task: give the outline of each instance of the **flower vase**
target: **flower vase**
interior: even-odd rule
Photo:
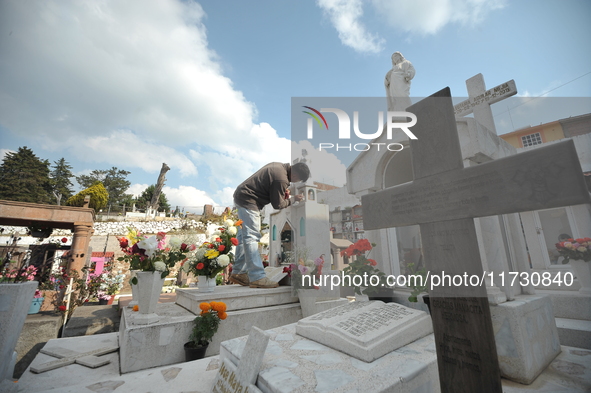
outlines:
[[[319,291],[315,289],[311,289],[299,288],[297,292],[302,312],[302,317],[305,318],[309,316],[313,315],[317,313],[316,306],[316,302],[319,292]]]
[[[210,278],[207,276],[197,276],[198,280],[197,286],[198,284],[197,291],[199,292],[206,293],[210,293],[214,291],[216,284],[216,279],[214,278]]]
[[[35,314],[39,312],[44,301],[44,297],[39,297],[41,298],[33,298],[32,302],[29,309],[28,314]]]
[[[137,284],[131,284],[132,295],[132,299],[128,305],[128,307],[132,308],[136,305],[138,305],[138,301],[139,295],[137,290],[138,286]],[[130,271],[131,275],[131,278],[137,277],[137,270],[132,270]]]
[[[578,293],[587,294],[591,294],[591,262],[586,262],[582,260],[574,260],[570,259],[569,263],[572,267],[579,282],[581,286]]]
[[[161,272],[157,271],[153,272],[147,272],[139,271],[136,276],[138,281],[137,287],[138,295],[138,300],[139,312],[135,319],[135,324],[149,324],[157,322],[159,318],[155,312],[161,292],[164,281],[164,278],[161,278]]]
[[[0,284],[0,385],[4,379],[12,379],[16,358],[15,348],[22,329],[36,289],[38,284],[37,280],[20,283],[6,283]]]

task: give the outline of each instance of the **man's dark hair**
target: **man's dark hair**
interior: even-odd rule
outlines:
[[[310,172],[309,168],[306,164],[302,162],[298,162],[298,163],[292,165],[291,167],[291,171],[297,173],[298,176],[302,182],[306,182],[310,176]]]

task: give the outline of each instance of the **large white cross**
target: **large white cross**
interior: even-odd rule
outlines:
[[[483,75],[479,73],[466,81],[469,98],[454,106],[454,112],[455,116],[460,117],[473,113],[475,120],[490,131],[496,133],[492,112],[490,105],[516,94],[517,90],[514,80],[511,80],[486,91]]]

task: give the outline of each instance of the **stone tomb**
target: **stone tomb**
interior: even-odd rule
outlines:
[[[442,392],[501,392],[500,374],[493,328],[486,290],[478,279],[484,275],[473,218],[577,204],[590,202],[572,140],[468,168],[463,167],[450,92],[447,88],[408,108],[419,119],[413,130],[418,139],[410,141],[414,181],[361,197],[364,208],[364,228],[371,229],[420,224],[426,268],[433,277],[451,276],[449,281],[431,291],[431,311],[437,348],[439,372]],[[515,360],[521,362],[526,375],[518,376],[523,380],[533,380],[558,353],[559,349],[543,353],[537,350],[533,344],[526,349],[542,358],[535,367],[527,363],[527,357]],[[452,284],[451,277],[477,277],[476,283]],[[546,339],[551,340],[556,331],[546,330]],[[528,334],[514,337],[527,342]]]
[[[434,340],[431,334],[403,346],[371,362],[365,362],[342,352],[296,334],[296,323],[265,331],[270,336],[255,387],[266,393],[313,392],[323,393],[334,392],[350,393],[357,392],[383,393],[388,392],[411,393],[439,393],[439,387]],[[220,351],[220,359],[239,365],[243,359],[248,359],[248,352],[245,348],[247,337],[242,337],[223,342]]]
[[[373,301],[369,302],[355,302],[344,305],[310,316],[299,321],[296,326],[296,332],[302,336],[345,353],[357,359],[367,362],[371,362],[407,344],[432,333],[432,326],[431,319],[427,313],[394,303],[384,303],[380,301]]]

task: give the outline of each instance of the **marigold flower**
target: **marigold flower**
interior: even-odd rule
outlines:
[[[218,316],[221,320],[225,320],[227,317],[227,313],[225,312],[218,312]]]
[[[140,311],[139,310],[139,305],[134,305],[132,309],[134,312]]]
[[[214,311],[221,312],[225,312],[226,310],[226,304],[222,302],[211,302],[211,307]]]
[[[243,223],[243,220],[240,219],[234,223],[234,226],[241,227]]]
[[[207,312],[208,311],[212,308],[210,304],[211,303],[207,303],[203,302],[204,303],[200,303],[199,308],[203,311]]]

